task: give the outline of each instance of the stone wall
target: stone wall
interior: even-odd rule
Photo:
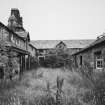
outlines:
[[[13,34],[11,34],[10,37],[11,44],[12,43],[16,46],[22,49],[26,50],[26,42],[20,38]]]
[[[10,40],[9,39],[9,33],[5,28],[1,26],[0,29],[0,39],[6,41]]]
[[[20,38],[19,36],[14,33],[13,33],[6,28],[7,27],[1,26],[0,27],[0,40],[4,41],[8,41],[9,42],[13,45],[19,48],[26,50],[26,41],[25,43],[24,39]]]
[[[36,57],[36,49],[29,44],[28,46],[28,50],[30,53],[32,57]]]
[[[66,53],[67,51],[67,54],[71,55],[79,51],[81,48],[67,48]]]
[[[101,43],[101,44],[88,49],[89,50],[86,50],[78,54],[74,55],[73,54],[73,58],[75,65],[75,66],[79,67],[78,68],[84,65],[86,61],[93,69],[96,69],[96,65],[95,62],[96,64],[95,58],[95,54],[94,56],[95,52],[101,51],[102,52],[103,66],[104,69],[105,65],[105,43]],[[82,65],[79,63],[81,63],[80,58],[82,55]]]

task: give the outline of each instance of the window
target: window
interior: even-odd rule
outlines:
[[[102,56],[101,51],[97,52],[95,54],[96,65],[96,69],[102,69],[103,67],[103,60]]]
[[[82,67],[82,56],[80,56],[80,64]]]
[[[43,49],[40,49],[40,53],[43,53]]]

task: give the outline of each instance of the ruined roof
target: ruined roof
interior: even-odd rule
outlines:
[[[62,41],[67,45],[68,48],[83,48],[92,43],[94,40],[90,39],[90,40],[85,39],[83,40],[66,40]]]
[[[48,49],[53,48],[59,43],[61,42],[58,40],[37,40],[35,41],[31,41],[31,45],[32,44],[38,49]]]
[[[78,54],[87,50],[94,47],[95,46],[96,46],[103,43],[104,41],[105,43],[105,35],[101,36],[103,37],[97,37],[97,39],[87,46],[81,50],[73,54],[74,55]]]
[[[83,48],[92,43],[94,40],[90,40],[92,39],[88,40],[40,40],[34,41],[36,40],[30,42],[35,46],[33,47],[36,47],[38,49],[50,49],[56,47],[56,45],[60,43],[61,41],[65,43],[68,49],[69,48]]]

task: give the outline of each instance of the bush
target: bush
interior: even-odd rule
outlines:
[[[54,55],[46,57],[46,58],[43,62],[41,66],[54,68],[67,67],[71,70],[72,66],[70,65],[72,65],[72,61],[69,55],[67,54],[63,54],[61,55]]]

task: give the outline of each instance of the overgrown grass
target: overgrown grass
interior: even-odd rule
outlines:
[[[92,94],[91,93],[91,89],[89,86],[89,82],[77,72],[73,71],[57,69],[50,69],[40,68],[36,71],[31,71],[24,74],[21,81],[17,82],[13,82],[9,84],[7,84],[3,87],[8,87],[3,90],[5,90],[3,94],[1,93],[0,101],[1,100],[3,104],[3,102],[11,102],[10,104],[6,104],[6,103],[3,105],[91,105],[93,98]],[[13,98],[11,101],[11,97]]]

